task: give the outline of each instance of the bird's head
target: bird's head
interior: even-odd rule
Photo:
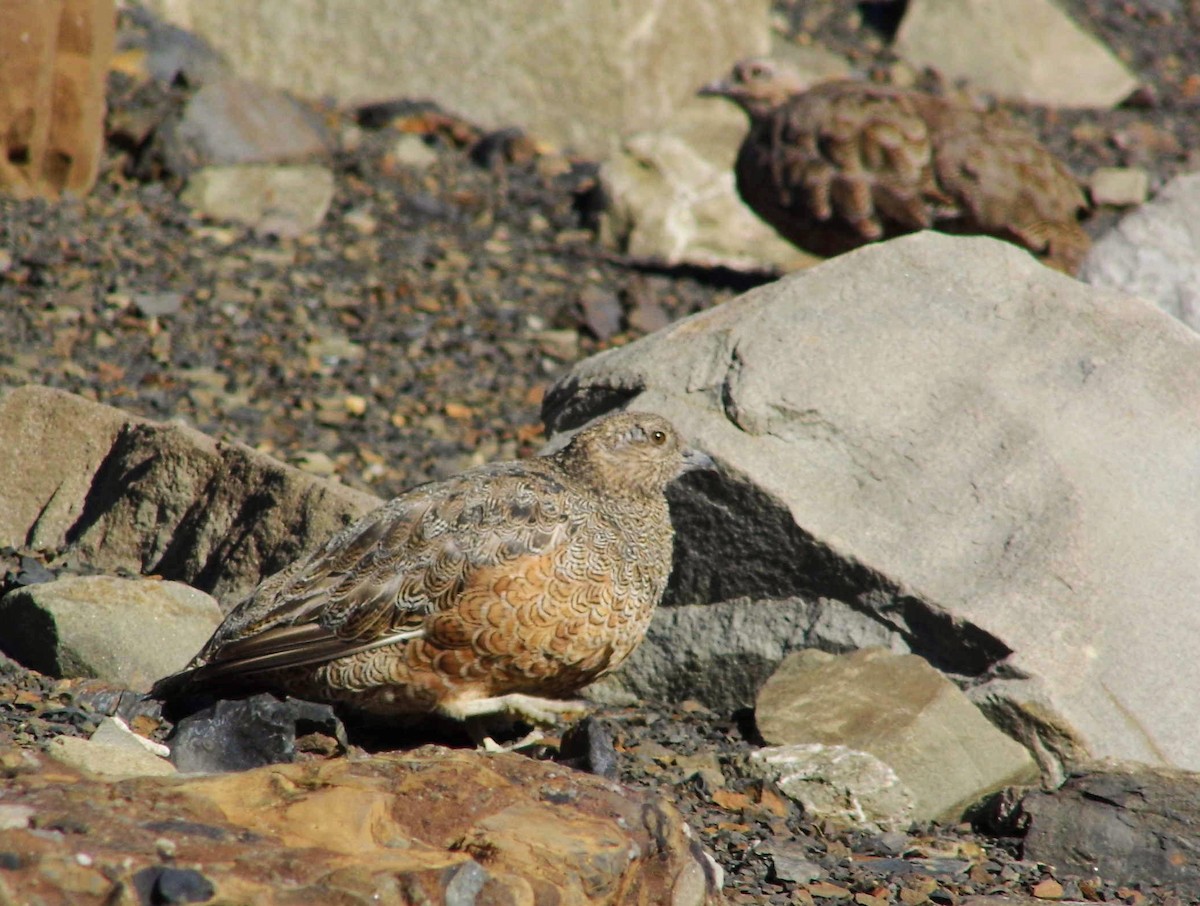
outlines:
[[[625,490],[660,496],[667,486],[681,474],[694,469],[715,468],[714,462],[707,454],[687,447],[670,422],[658,415],[640,412],[623,412],[602,418],[582,429],[558,455],[567,471],[600,489]]]
[[[705,96],[725,97],[741,106],[752,118],[767,115],[790,97],[810,88],[810,83],[797,72],[784,64],[764,58],[751,58],[737,62],[726,78],[706,84],[699,89],[698,95]]]

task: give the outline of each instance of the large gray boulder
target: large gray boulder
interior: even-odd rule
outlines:
[[[1043,267],[1022,250],[994,240],[923,233],[862,249],[789,277],[578,365],[546,396],[545,415],[551,428],[566,429],[619,405],[662,413],[723,464],[722,475],[689,477],[672,503],[680,532],[672,603],[827,597],[844,601],[865,625],[886,626],[906,646],[946,671],[966,677],[972,699],[1030,747],[1052,775],[1065,759],[1089,754],[1200,768],[1200,736],[1181,715],[1200,707],[1200,609],[1200,519],[1200,336],[1141,300],[1086,286]]]

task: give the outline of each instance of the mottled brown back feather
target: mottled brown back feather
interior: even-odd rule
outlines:
[[[726,96],[748,111],[750,127],[735,164],[736,185],[747,204],[786,239],[816,254],[830,256],[879,240],[926,228],[990,235],[1025,246],[1054,267],[1074,273],[1091,243],[1078,221],[1088,202],[1077,179],[1034,135],[1001,112],[981,112],[940,97],[845,79],[804,87],[795,74],[769,61],[741,61],[726,81],[706,88],[703,93]]]

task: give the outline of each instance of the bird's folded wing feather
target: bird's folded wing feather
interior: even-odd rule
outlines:
[[[427,615],[452,611],[459,597],[470,590],[477,577],[494,576],[495,568],[525,557],[543,557],[568,542],[569,514],[564,487],[554,477],[508,468],[476,473],[419,488],[388,503],[339,533],[311,556],[267,581],[237,607],[195,660],[191,668],[207,677],[311,664],[421,636]]]
[[[906,95],[886,89],[851,82],[832,83],[798,96],[779,110],[771,139],[774,177],[790,196],[788,206],[810,205],[820,220],[836,215],[853,223],[871,221],[878,215],[912,229],[928,226],[931,219],[928,206],[941,207],[952,202],[935,184],[931,166],[933,151],[930,132],[918,106]]]

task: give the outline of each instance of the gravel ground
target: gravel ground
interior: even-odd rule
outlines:
[[[145,179],[127,151],[113,143],[99,185],[87,199],[61,202],[0,201],[0,384],[47,383],[154,419],[179,419],[219,438],[240,442],[383,496],[483,461],[530,455],[542,441],[538,409],[545,387],[573,361],[685,315],[720,303],[764,280],[762,276],[633,267],[601,249],[594,236],[594,166],[494,136],[480,142],[466,123],[451,129],[431,118],[424,132],[437,160],[423,171],[403,166],[393,156],[399,132],[360,126],[349,113],[323,110],[343,144],[336,158],[337,196],[320,232],[293,241],[262,237],[236,226],[201,222],[180,204],[171,179]],[[918,829],[911,835],[850,834],[809,823],[775,793],[739,776],[737,762],[755,740],[748,721],[712,715],[696,704],[652,704],[601,712],[600,722],[613,736],[622,780],[670,795],[726,869],[732,902],[957,903],[965,894],[1001,891],[1071,896],[1111,902],[1173,902],[1167,895],[1122,878],[1088,887],[1019,859],[1019,841],[975,836],[967,827]],[[1136,68],[1146,83],[1138,104],[1111,112],[1019,111],[1082,176],[1101,164],[1146,167],[1155,185],[1199,163],[1200,65],[1200,2],[1066,0],[1066,6]],[[78,683],[53,680],[0,661],[0,744],[31,746],[59,733],[87,733],[97,716],[77,700]],[[849,3],[778,2],[778,19],[798,40],[823,42],[866,69],[894,65],[880,36]],[[0,554],[5,587],[37,576],[42,563],[9,550]],[[114,83],[113,115],[145,101]],[[1087,226],[1098,233],[1116,214],[1100,211]],[[810,861],[824,874],[815,882],[804,881]]]

